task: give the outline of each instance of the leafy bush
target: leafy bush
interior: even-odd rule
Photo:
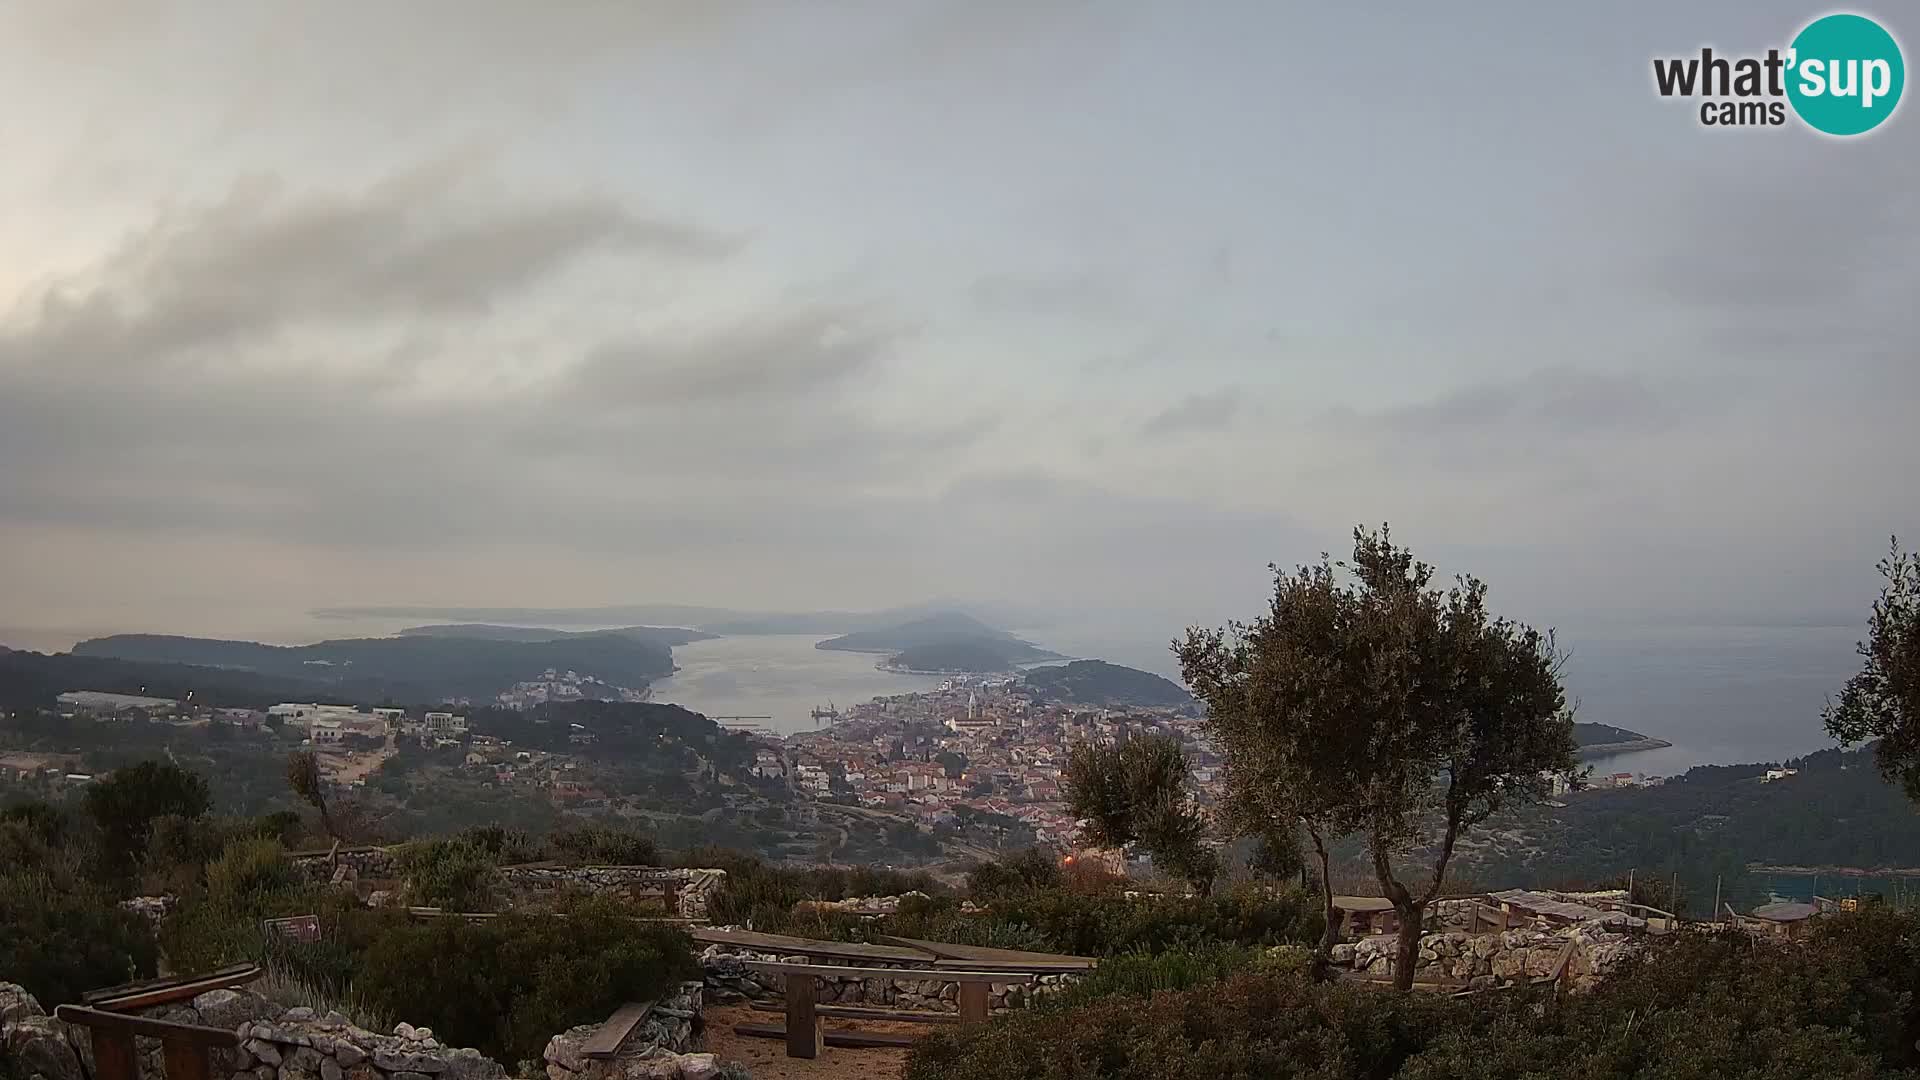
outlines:
[[[398,868],[405,881],[405,894],[410,904],[473,912],[489,910],[496,897],[499,883],[495,861],[483,847],[468,839],[425,841],[408,845],[398,854]]]
[[[1061,884],[1061,873],[1059,864],[1050,852],[1034,847],[1002,860],[981,863],[969,871],[967,878],[967,892],[977,900],[986,900],[997,896],[1055,887]]]
[[[547,839],[547,846],[556,858],[583,865],[657,865],[659,858],[658,846],[651,837],[630,831],[597,824],[585,824],[556,830]]]
[[[81,992],[153,974],[158,953],[147,922],[117,906],[113,897],[89,878],[89,853],[79,844],[54,846],[45,839],[50,835],[67,839],[56,817],[22,815],[0,823],[0,977],[23,985],[47,1006],[77,1001]]]
[[[1825,921],[1806,945],[1783,945],[1736,935],[1682,934],[1659,940],[1593,992],[1557,1000],[1523,991],[1458,1000],[1423,994],[1392,994],[1346,984],[1313,985],[1301,975],[1240,974],[1190,991],[1166,991],[1153,984],[1207,976],[1209,963],[1202,953],[1118,959],[1098,977],[1111,993],[1084,1004],[1038,1010],[981,1027],[937,1033],[915,1045],[906,1080],[1093,1080],[1311,1078],[1318,1080],[1532,1080],[1553,1075],[1598,1080],[1794,1080],[1920,1077],[1913,1040],[1920,1017],[1920,917],[1871,910]]]
[[[1091,894],[1048,889],[992,901],[989,914],[992,921],[1030,926],[1052,944],[1052,951],[1099,956],[1221,945],[1258,946],[1316,941],[1320,925],[1319,906],[1312,898],[1293,890],[1273,893],[1245,885],[1210,897],[1127,897],[1117,890]]]
[[[459,837],[480,848],[498,865],[512,865],[538,861],[545,856],[542,847],[526,831],[497,824],[469,827]]]
[[[1232,946],[1216,946],[1211,948],[1170,950],[1160,953],[1134,953],[1104,959],[1091,975],[1071,984],[1061,993],[1047,999],[1048,1008],[1072,1008],[1105,998],[1120,996],[1148,999],[1156,992],[1187,990],[1221,980],[1252,966],[1258,955],[1255,950]]]
[[[129,866],[133,857],[148,841],[154,820],[171,815],[189,819],[203,817],[212,804],[206,779],[171,762],[153,760],[117,770],[86,788],[85,807],[102,832],[107,857],[118,867]]]
[[[211,903],[249,912],[263,909],[277,896],[292,888],[296,880],[292,867],[286,860],[276,840],[258,837],[244,837],[229,842],[218,857],[206,865],[207,897]]]
[[[701,977],[685,933],[632,921],[617,901],[598,899],[569,905],[559,916],[515,911],[485,922],[446,918],[391,924],[364,953],[355,986],[373,1007],[429,1025],[448,1045],[473,1045],[504,1062],[537,1058],[550,1035],[574,1025],[600,1020],[625,1001],[657,998],[675,982]]]
[[[894,895],[915,891],[932,894],[945,891],[926,872],[903,872],[871,867],[805,869],[770,865],[757,858],[734,852],[706,849],[686,853],[675,863],[725,869],[729,876],[709,901],[709,918],[716,924],[750,924],[764,932],[804,933],[810,936],[844,937],[857,920],[839,920],[814,914],[795,915],[795,907],[801,900],[836,900],[859,896]]]

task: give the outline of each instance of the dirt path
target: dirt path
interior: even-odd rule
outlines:
[[[706,1050],[716,1054],[721,1061],[736,1061],[746,1066],[754,1080],[898,1080],[902,1075],[907,1051],[887,1048],[867,1049],[824,1048],[817,1059],[787,1058],[784,1040],[736,1036],[732,1029],[735,1023],[779,1023],[780,1014],[752,1010],[744,1005],[708,1007],[704,1012]],[[856,1027],[860,1030],[924,1034],[931,1030],[930,1025],[826,1019],[827,1028]]]

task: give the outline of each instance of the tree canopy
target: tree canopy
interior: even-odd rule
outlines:
[[[1218,869],[1216,855],[1203,843],[1207,824],[1187,793],[1188,761],[1179,741],[1171,736],[1157,735],[1127,740],[1117,745],[1086,743],[1072,749],[1064,774],[1071,813],[1086,822],[1082,835],[1099,847],[1122,847],[1134,843],[1151,855],[1160,869],[1186,880],[1205,896]]]
[[[153,821],[168,814],[192,820],[206,815],[212,803],[206,779],[171,762],[152,760],[118,770],[88,787],[84,806],[101,830],[108,856],[117,862],[126,862],[146,843]]]
[[[1459,836],[1511,803],[1543,800],[1556,777],[1576,775],[1571,717],[1559,679],[1560,655],[1551,636],[1488,612],[1486,583],[1466,575],[1444,590],[1434,585],[1434,569],[1394,543],[1386,526],[1354,530],[1353,559],[1277,571],[1268,614],[1218,630],[1194,629],[1176,647],[1186,680],[1205,703],[1226,763],[1229,820],[1239,832],[1259,834],[1298,822],[1311,838],[1326,880],[1327,845],[1338,836],[1359,832],[1384,895],[1393,902],[1401,921],[1399,981],[1410,986],[1421,916],[1440,891]],[[1433,850],[1431,865],[1410,876],[1404,861],[1418,847]],[[1331,924],[1331,894],[1322,886]]]
[[[1837,701],[1830,703],[1823,716],[1828,733],[1849,746],[1877,738],[1876,761],[1887,780],[1900,783],[1909,798],[1920,802],[1920,553],[1904,553],[1895,537],[1889,553],[1876,567],[1887,581],[1869,616],[1869,638],[1857,646],[1864,665],[1848,682]]]

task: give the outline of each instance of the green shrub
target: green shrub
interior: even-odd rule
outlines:
[[[169,761],[150,760],[125,768],[114,769],[108,776],[87,787],[84,806],[101,831],[108,861],[117,873],[131,869],[134,858],[148,842],[155,820],[171,815],[190,820],[204,816],[212,804],[206,779]]]
[[[206,865],[207,897],[211,903],[246,911],[263,910],[277,896],[291,889],[295,882],[294,872],[276,840],[258,837],[242,837],[228,842],[218,857]]]
[[[36,866],[13,865],[0,870],[0,978],[21,984],[50,1010],[56,1005],[77,1002],[83,992],[154,974],[158,952],[150,928],[143,919],[119,908],[112,897],[82,875],[75,866],[48,858]]]
[[[649,836],[618,828],[590,823],[556,830],[547,837],[546,845],[556,859],[583,865],[657,865],[660,859],[656,842]]]
[[[425,841],[407,845],[399,852],[398,868],[405,881],[405,894],[409,904],[438,907],[453,911],[477,912],[489,910],[495,901],[499,886],[496,862],[484,847],[468,839]]]
[[[1314,941],[1319,933],[1320,913],[1313,899],[1293,890],[1271,893],[1250,885],[1207,897],[1127,897],[1117,890],[1095,893],[1043,890],[994,900],[989,907],[991,921],[1028,926],[1051,943],[1051,951],[1100,956],[1219,945],[1260,946]]]
[[[625,1001],[657,998],[675,982],[701,977],[684,932],[633,921],[618,901],[597,898],[568,905],[559,915],[513,912],[485,922],[446,918],[390,924],[365,951],[353,985],[371,1006],[432,1027],[444,1043],[476,1046],[502,1062],[538,1058],[548,1037],[571,1026],[602,1019]]]
[[[999,896],[1057,887],[1063,882],[1058,860],[1049,852],[1035,846],[1003,860],[981,863],[970,870],[967,877],[967,893],[977,900],[983,901]]]
[[[926,872],[903,872],[871,867],[833,868],[801,868],[777,866],[738,853],[708,849],[685,853],[676,863],[727,869],[728,877],[709,902],[709,918],[715,924],[753,925],[756,930],[817,936],[844,937],[858,921],[810,913],[795,914],[795,906],[802,900],[836,900],[859,896],[897,895],[914,891],[932,894],[946,891]]]
[[[1148,999],[1156,992],[1187,990],[1222,980],[1254,965],[1259,954],[1255,950],[1234,946],[1215,946],[1201,949],[1174,949],[1159,953],[1136,953],[1104,958],[1092,974],[1069,985],[1067,989],[1046,1000],[1049,1008],[1072,1008],[1105,998],[1120,996]]]
[[[512,865],[540,861],[546,855],[541,846],[524,830],[496,824],[470,827],[462,832],[459,838],[473,844],[483,850],[496,865]]]

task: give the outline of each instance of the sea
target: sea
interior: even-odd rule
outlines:
[[[711,717],[735,716],[765,718],[752,720],[779,734],[793,734],[817,725],[811,714],[817,708],[844,707],[882,696],[929,690],[941,683],[942,677],[899,674],[878,669],[882,655],[814,648],[824,634],[723,637],[674,647],[675,674],[652,685],[652,701],[676,704]]]
[[[1640,624],[1572,621],[1556,626],[1557,640],[1568,655],[1562,678],[1577,720],[1613,725],[1670,742],[1671,747],[1585,759],[1598,773],[1629,772],[1645,776],[1673,776],[1697,765],[1783,761],[1833,747],[1820,721],[1821,709],[1860,665],[1854,646],[1865,627]],[[1033,628],[1022,635],[1060,652],[1101,658],[1177,678],[1178,670],[1169,647],[1177,626],[1162,635],[1130,633],[1103,626]]]

